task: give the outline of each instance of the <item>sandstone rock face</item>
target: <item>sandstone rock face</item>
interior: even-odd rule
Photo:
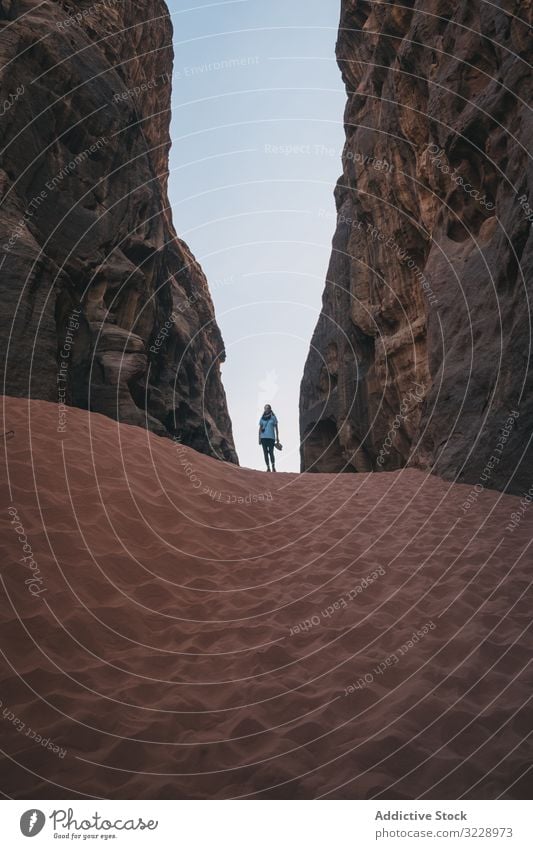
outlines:
[[[532,297],[533,236],[532,161],[527,151],[533,137],[531,102],[530,2],[496,4],[442,0],[397,4],[343,0],[337,54],[348,94],[343,172],[336,189],[337,225],[320,318],[315,331],[301,386],[302,469],[312,471],[349,471],[393,469],[409,464],[430,469],[445,477],[520,492],[533,482],[533,457],[530,445],[533,415],[530,308]]]
[[[2,149],[0,155],[0,246],[3,352],[5,365],[4,392],[88,408],[163,435],[175,435],[198,450],[237,463],[220,371],[224,349],[204,274],[185,244],[176,237],[167,195],[171,77],[173,58],[171,24],[166,4],[160,0],[65,3],[35,0],[2,0],[0,7],[0,68]]]

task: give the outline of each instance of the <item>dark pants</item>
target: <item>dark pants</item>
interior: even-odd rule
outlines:
[[[270,460],[273,468],[275,464],[274,451],[275,440],[271,438],[261,438],[261,443],[263,448],[264,454],[265,462],[268,468],[270,458]]]

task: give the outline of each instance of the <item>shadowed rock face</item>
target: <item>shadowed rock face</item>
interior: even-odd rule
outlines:
[[[1,0],[0,7],[0,81],[1,94],[0,225],[3,354],[6,359],[4,393],[54,401],[87,408],[164,435],[176,435],[196,449],[237,463],[220,371],[224,350],[205,276],[186,245],[175,236],[167,195],[171,77],[173,58],[171,24],[166,4],[160,0],[63,3]]]
[[[488,3],[435,0],[399,5],[343,0],[337,54],[348,94],[343,172],[336,189],[337,224],[323,302],[301,386],[302,469],[312,471],[392,470],[408,464],[431,469],[442,476],[499,488],[520,492],[533,482],[533,458],[529,444],[533,419],[529,308],[532,273],[533,169],[527,151],[533,135],[533,122],[526,104],[531,100],[530,37],[526,23]],[[524,18],[530,13],[530,3],[508,4]]]

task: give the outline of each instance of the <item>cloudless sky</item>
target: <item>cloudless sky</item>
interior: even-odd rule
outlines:
[[[298,390],[314,327],[319,313],[335,223],[333,189],[341,171],[345,92],[334,54],[340,10],[339,0],[238,0],[215,3],[169,0],[174,26],[175,62],[173,88],[170,196],[177,233],[187,242],[207,275],[227,353],[222,373],[241,466],[264,468],[257,437],[259,415],[265,403],[271,403],[280,421],[280,435],[284,448],[277,461],[279,471],[299,471]]]

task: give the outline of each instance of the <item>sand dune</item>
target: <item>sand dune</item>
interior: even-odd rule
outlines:
[[[508,526],[520,500],[490,490],[478,493],[467,511],[462,506],[472,486],[454,485],[415,470],[375,474],[266,474],[219,462],[144,431],[75,409],[69,410],[65,433],[58,433],[58,410],[53,404],[5,398],[3,431],[15,430],[14,438],[4,440],[0,689],[4,786],[14,798],[317,798],[490,798],[531,796],[531,635],[531,507],[512,532]]]

